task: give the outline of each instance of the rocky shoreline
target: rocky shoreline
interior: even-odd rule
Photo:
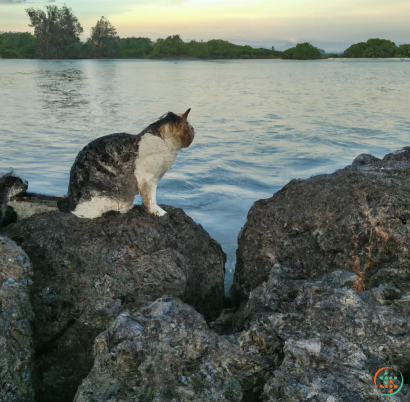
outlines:
[[[391,400],[410,401],[410,146],[379,159],[369,155],[360,155],[348,166],[332,174],[292,181],[269,199],[257,201],[249,212],[247,222],[238,237],[237,263],[232,291],[234,309],[224,306],[224,275],[225,255],[217,242],[180,209],[162,205],[168,214],[161,218],[151,215],[140,205],[126,214],[109,213],[95,220],[82,219],[56,210],[56,198],[27,194],[27,183],[12,176],[0,177],[0,344],[3,351],[0,366],[0,400],[7,402],[249,401],[333,401],[385,401],[373,382],[373,376],[381,367],[392,367],[403,374],[403,387]]]

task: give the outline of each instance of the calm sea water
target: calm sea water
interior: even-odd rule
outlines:
[[[182,112],[191,107],[190,121],[197,131],[192,147],[181,151],[176,161],[159,184],[157,202],[181,207],[219,241],[228,256],[226,284],[228,290],[233,276],[237,236],[254,201],[269,197],[290,180],[333,171],[348,164],[360,153],[370,153],[379,156],[410,144],[410,63],[396,60],[350,60],[298,61],[266,60],[242,61],[107,61],[101,60],[60,61],[0,60],[0,173],[12,170],[28,181],[30,190],[51,195],[66,194],[70,168],[78,152],[94,138],[117,132],[137,133],[167,111]]]

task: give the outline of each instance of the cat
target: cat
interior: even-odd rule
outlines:
[[[150,125],[138,135],[134,135],[125,133],[113,134],[101,137],[91,142],[80,151],[71,169],[67,196],[58,201],[59,211],[70,212],[81,218],[96,218],[107,212],[113,210],[124,214],[132,208],[135,197],[140,193],[145,206],[151,214],[162,216],[167,213],[157,205],[156,196],[156,189],[159,181],[171,166],[181,149],[189,147],[194,139],[195,133],[194,128],[188,123],[187,118],[191,108],[183,114],[177,114],[169,112]]]
[[[17,177],[13,175],[13,171],[0,177],[0,229],[12,223],[17,222],[18,218],[17,214],[13,207],[8,205],[9,201],[18,194],[25,193],[28,188],[28,182]]]

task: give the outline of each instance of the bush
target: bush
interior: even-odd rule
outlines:
[[[309,43],[301,43],[292,48],[285,50],[283,54],[282,58],[287,59],[307,60],[316,59],[320,59],[324,58],[319,49],[315,47]]]
[[[27,32],[25,33],[17,33],[9,32],[0,34],[0,57],[5,58],[33,58],[36,56],[35,49],[35,37],[31,34]]]
[[[380,39],[370,39],[366,42],[361,42],[357,44],[351,46],[344,52],[343,56],[350,58],[384,58],[395,57],[397,53],[397,48],[394,42],[388,40]]]

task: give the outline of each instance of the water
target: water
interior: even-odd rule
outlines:
[[[296,61],[269,60],[235,61],[184,61],[100,60],[66,61],[0,60],[0,172],[12,171],[29,181],[31,191],[54,195],[66,194],[70,168],[78,152],[92,139],[115,132],[137,133],[167,111],[183,112],[191,106],[190,123],[196,128],[196,137],[192,146],[182,151],[159,185],[157,198],[159,202],[181,207],[219,241],[228,256],[226,282],[226,289],[230,287],[234,270],[237,236],[254,201],[269,197],[293,178],[305,178],[315,174],[331,172],[348,164],[360,153],[370,153],[379,156],[410,144],[410,63],[393,60],[350,60]]]

